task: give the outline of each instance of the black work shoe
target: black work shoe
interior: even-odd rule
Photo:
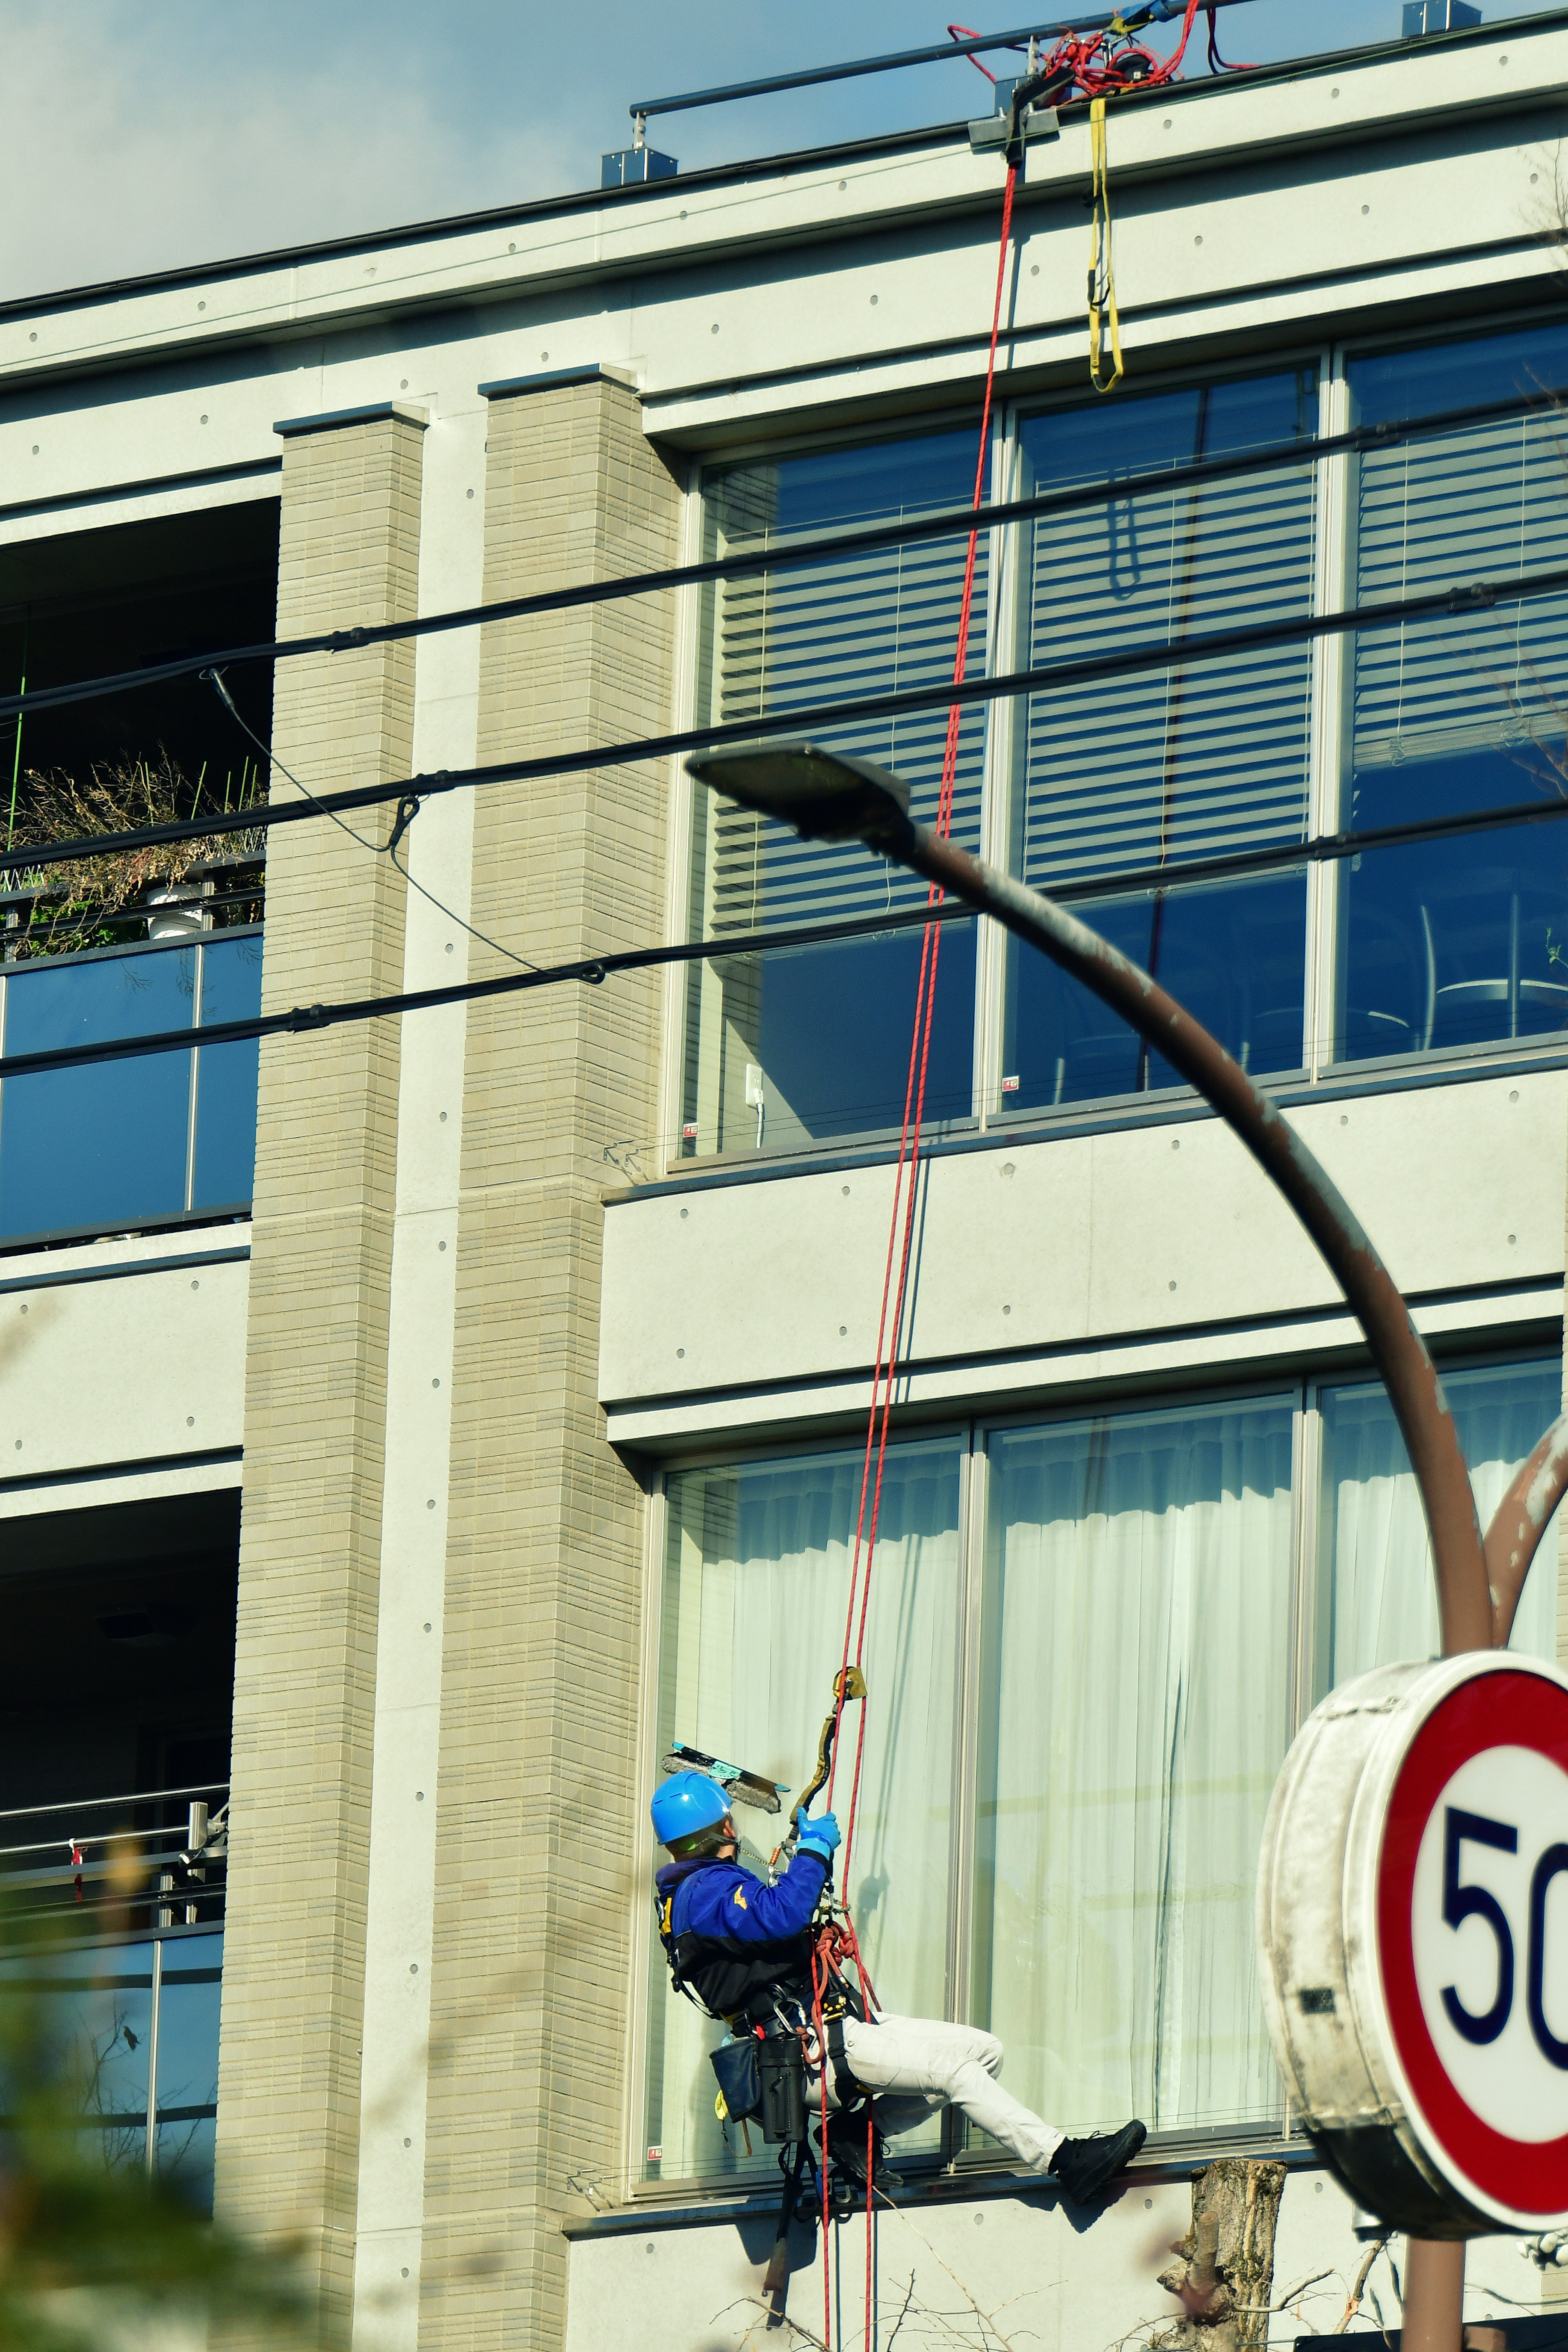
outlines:
[[[1135,2118],[1115,2132],[1064,2138],[1052,2159],[1051,2169],[1066,2196],[1078,2204],[1089,2201],[1136,2157],[1146,2137],[1146,2126]]]
[[[863,2115],[836,2115],[829,2122],[827,2133],[827,2156],[832,2166],[839,2175],[864,2193],[867,2187],[867,2131]],[[872,2184],[878,2190],[889,2190],[902,2186],[902,2177],[887,2166],[883,2159],[883,2134],[873,2123],[871,2129],[872,2158]]]

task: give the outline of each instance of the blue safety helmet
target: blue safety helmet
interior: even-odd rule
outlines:
[[[666,1779],[656,1791],[649,1811],[657,1841],[672,1850],[689,1839],[718,1825],[730,1812],[730,1801],[722,1787],[703,1772],[685,1769]]]

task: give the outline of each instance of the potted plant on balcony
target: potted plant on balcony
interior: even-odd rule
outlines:
[[[207,842],[173,843],[58,863],[43,860],[4,895],[8,912],[5,940],[7,961],[62,954],[123,941],[128,932],[142,926],[149,940],[193,938],[211,921],[211,877],[219,861],[226,868],[258,861],[265,835],[258,828],[225,837],[221,861],[213,860]],[[205,765],[193,784],[163,751],[155,764],[144,760],[95,764],[85,780],[62,771],[27,771],[8,834],[8,846],[22,848],[94,835],[133,831],[207,814],[243,811],[266,798],[262,770],[251,760],[210,783]],[[259,887],[236,903],[231,893],[223,902],[243,919]]]

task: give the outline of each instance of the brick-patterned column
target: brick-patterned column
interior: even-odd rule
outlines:
[[[421,2347],[557,2345],[564,2322],[566,2176],[616,2178],[622,2163],[643,1510],[637,1485],[606,1444],[595,1391],[605,1144],[655,1134],[660,987],[653,974],[474,1004],[469,1013],[458,1255]],[[492,400],[487,474],[486,598],[666,565],[676,560],[678,486],[642,435],[636,399],[616,383],[599,381]],[[473,919],[479,928],[542,963],[653,941],[664,924],[667,772],[650,763],[486,792],[475,814]],[[488,631],[480,667],[479,761],[657,731],[668,725],[672,613],[668,596],[564,613]],[[475,974],[501,968],[488,950],[474,949]]]
[[[351,2279],[358,2123],[367,1842],[399,1041],[396,1023],[372,1022],[265,1044],[261,1055],[247,1360],[228,1919],[220,2057],[219,2211],[248,2230],[305,2232],[321,2289],[340,2309]],[[412,415],[389,415],[289,436],[283,466],[279,611],[279,634],[413,614],[416,605],[422,428]],[[278,828],[270,836],[263,978],[265,1008],[397,991],[402,980],[404,884],[391,866],[326,820]],[[278,670],[274,741],[279,757],[315,791],[408,773],[415,653],[405,643],[293,661]],[[385,835],[387,814],[373,811],[358,826],[373,839]],[[294,790],[275,770],[274,795]]]

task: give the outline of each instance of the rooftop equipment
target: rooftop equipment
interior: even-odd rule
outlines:
[[[1480,10],[1465,0],[1406,0],[1403,12],[1403,36],[1406,38],[1421,37],[1443,32],[1475,27],[1482,22]]]
[[[601,188],[610,189],[672,177],[678,173],[678,159],[647,147],[643,140],[643,127],[640,119],[636,126],[633,147],[603,154],[601,163]]]
[[[1111,34],[1119,38],[1135,27],[1187,16],[1185,0],[1142,0],[1142,5],[1123,11],[1114,10],[1069,20],[1027,25],[996,35],[955,37],[940,44],[701,90],[633,102],[628,110],[634,123],[633,147],[603,156],[601,185],[608,189],[674,175],[676,160],[646,147],[646,121],[650,115],[683,110],[923,64],[1004,50],[1026,48],[1031,42],[1078,42],[1084,34]],[[1205,12],[1243,4],[1246,0],[1205,0]],[[1447,0],[1457,10],[1459,0]]]

